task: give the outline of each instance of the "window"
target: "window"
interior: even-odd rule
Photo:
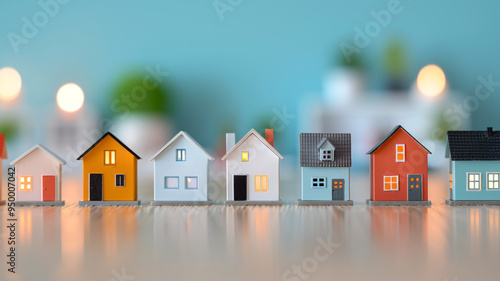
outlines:
[[[481,173],[467,173],[467,190],[480,190],[481,188],[481,181],[480,183],[481,177]]]
[[[405,162],[405,145],[403,144],[396,144],[396,162]]]
[[[179,188],[179,177],[171,177],[167,176],[166,178],[165,176],[165,188],[170,189],[175,189]]]
[[[499,190],[499,177],[500,173],[487,173],[487,188],[491,190]]]
[[[399,190],[399,186],[398,176],[384,176],[384,191],[395,191]]]
[[[249,160],[249,152],[245,152],[247,151],[243,152],[242,153],[242,161],[244,162],[248,162]]]
[[[179,161],[186,161],[186,149],[177,149],[176,152],[176,160]]]
[[[115,177],[115,186],[118,187],[124,187],[125,185],[125,175],[123,174],[116,174]]]
[[[321,161],[332,160],[333,158],[333,152],[332,150],[328,150],[322,149],[320,152],[320,157]]]
[[[312,180],[312,187],[313,189],[320,188],[326,188],[326,178],[324,177],[313,177]]]
[[[255,178],[255,191],[268,191],[268,176],[266,175],[256,175]]]
[[[32,191],[32,176],[20,176],[20,191]]]
[[[186,177],[186,184],[185,182],[186,189],[198,189],[198,177],[193,177],[190,176]]]
[[[105,150],[104,153],[104,164],[107,165],[116,165],[116,151],[112,150]]]

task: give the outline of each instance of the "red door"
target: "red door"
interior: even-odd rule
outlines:
[[[55,175],[43,175],[42,178],[42,191],[43,201],[55,201],[55,191],[56,179]]]

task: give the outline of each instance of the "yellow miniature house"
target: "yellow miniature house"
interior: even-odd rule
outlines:
[[[140,203],[137,200],[137,160],[141,158],[109,132],[107,132],[78,158],[78,160],[83,160],[83,200],[79,205],[136,205]]]

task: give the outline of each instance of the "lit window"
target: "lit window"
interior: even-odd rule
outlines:
[[[396,162],[405,162],[405,145],[403,144],[396,144]]]
[[[320,152],[320,158],[322,161],[331,160],[333,159],[333,150],[323,150],[323,148]]]
[[[499,177],[500,173],[487,173],[487,180],[488,184],[487,185],[488,189],[497,190],[499,190]]]
[[[398,176],[384,176],[384,191],[395,191],[399,190],[399,185]]]
[[[313,189],[320,188],[326,188],[326,178],[324,177],[313,177],[312,180],[312,187]]]
[[[118,187],[124,187],[125,185],[125,175],[123,174],[119,174],[115,175],[115,186]]]
[[[481,185],[480,181],[481,177],[481,173],[468,173],[467,176],[468,181],[467,182],[467,189],[470,190],[479,190],[481,189]]]
[[[249,160],[249,152],[242,152],[242,161],[244,162],[248,162]]]
[[[266,175],[256,175],[255,178],[255,191],[268,191],[268,176]]]
[[[165,177],[165,188],[169,188],[175,189],[179,188],[179,177],[167,177],[169,176]]]
[[[198,189],[198,177],[186,177],[186,189]]]
[[[20,191],[32,191],[32,176],[20,176]]]
[[[177,149],[176,152],[176,160],[179,161],[186,161],[186,149]]]
[[[105,150],[104,153],[104,161],[105,165],[116,165],[116,151],[112,150]]]
[[[342,189],[343,187],[344,180],[333,180],[333,188],[336,189]]]

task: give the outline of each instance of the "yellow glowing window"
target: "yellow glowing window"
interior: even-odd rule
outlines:
[[[32,191],[32,176],[20,176],[20,191]]]
[[[405,162],[405,145],[403,144],[396,144],[396,162]]]
[[[397,191],[399,182],[398,181],[398,176],[384,176],[384,191]]]
[[[249,160],[249,152],[242,152],[242,161],[244,162],[248,162]]]
[[[105,165],[116,165],[116,151],[112,150],[105,150],[104,153],[104,161]]]
[[[255,178],[255,191],[268,191],[268,176],[266,175],[256,175]]]

